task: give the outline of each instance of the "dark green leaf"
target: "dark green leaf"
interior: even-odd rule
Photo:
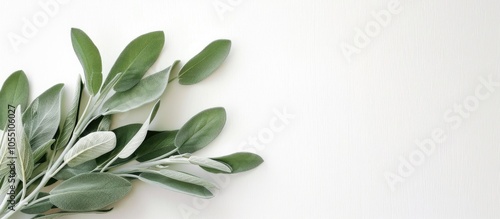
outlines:
[[[176,149],[174,142],[176,134],[179,131],[165,131],[146,137],[146,139],[136,151],[135,153],[137,157],[136,160],[142,162],[150,160],[161,156]]]
[[[71,30],[71,37],[74,50],[83,68],[85,77],[85,84],[88,91],[90,95],[94,95],[98,93],[102,82],[102,66],[100,53],[95,45],[86,33],[79,29],[73,28]]]
[[[211,75],[224,61],[228,55],[231,47],[231,40],[222,39],[221,40],[217,40],[211,43],[198,54],[186,63],[179,73],[179,83],[185,85],[189,85],[197,83],[201,81]]]
[[[201,149],[207,145],[215,139],[219,135],[223,128],[226,120],[226,113],[224,108],[218,107],[205,110],[199,113],[189,120],[179,131],[176,136],[175,144],[181,154],[184,153],[192,153]]]
[[[118,154],[127,144],[134,136],[139,130],[141,128],[142,124],[130,124],[118,128],[113,130],[111,130],[115,133],[117,141],[115,149],[97,158],[97,163],[102,166],[104,164],[105,164],[118,155]],[[113,163],[116,164],[126,161],[122,160],[119,159]]]
[[[69,179],[63,182],[50,191],[50,202],[59,208],[65,211],[89,211],[101,209],[122,199],[125,195],[129,193],[132,187],[131,183],[122,177],[107,173],[85,173]]]
[[[203,198],[209,198],[213,197],[212,192],[206,188],[206,187],[181,181],[170,178],[158,173],[152,173],[147,172],[139,174],[139,179],[147,183],[160,186],[160,187],[187,194]]]
[[[134,86],[139,82],[146,72],[154,63],[158,59],[164,44],[164,34],[161,30],[156,32],[153,32],[142,35],[135,39],[130,43],[127,46],[122,52],[115,63],[107,77],[104,86],[107,86],[118,73],[123,73],[114,87],[114,91],[121,92],[126,91]]]
[[[59,84],[52,87],[43,93],[32,102],[23,115],[23,119],[25,127],[25,131],[29,139],[31,147],[35,149],[41,146],[48,141],[53,138],[59,126],[61,115],[61,99],[63,84]]]
[[[7,78],[2,87],[0,91],[0,102],[2,105],[0,108],[0,130],[3,130],[7,122],[8,114],[8,110],[7,105],[11,105],[15,107],[21,105],[22,110],[25,110],[29,100],[29,83],[27,77],[23,71],[17,71],[12,74]]]
[[[94,170],[97,166],[97,164],[95,160],[91,160],[74,167],[72,167],[66,166],[59,171],[54,177],[55,179],[62,180],[66,180],[73,177],[84,173],[88,173]]]
[[[258,166],[262,163],[263,163],[263,159],[258,155],[252,153],[246,152],[238,152],[240,153],[236,153],[229,155],[225,156],[211,159],[224,163],[229,166],[231,167],[232,171],[231,173],[237,173],[247,171],[257,167]],[[209,172],[216,173],[226,173],[212,168],[202,167],[204,169]]]

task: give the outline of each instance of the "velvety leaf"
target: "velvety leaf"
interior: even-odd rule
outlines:
[[[211,43],[198,54],[188,61],[179,72],[179,83],[185,85],[189,85],[197,83],[201,81],[211,75],[224,61],[228,55],[231,47],[231,40],[222,39],[221,40],[217,40]]]
[[[192,153],[201,149],[207,145],[215,139],[219,135],[223,128],[226,121],[226,113],[224,108],[218,107],[205,110],[199,113],[189,120],[179,131],[176,136],[175,144],[181,154],[184,153]]]
[[[110,71],[103,86],[107,86],[118,73],[123,73],[114,87],[114,91],[121,92],[126,91],[134,86],[139,82],[146,72],[154,63],[158,58],[162,50],[164,43],[164,34],[162,31],[153,32],[142,35],[130,42],[120,55]]]
[[[258,166],[262,163],[263,163],[263,159],[258,155],[252,153],[246,152],[240,152],[221,157],[211,159],[224,163],[229,166],[231,167],[232,171],[231,173],[237,173],[247,171],[257,167]],[[201,167],[204,169],[209,172],[216,173],[225,173],[225,172],[211,168],[205,167]]]
[[[163,94],[167,86],[168,82],[168,76],[172,67],[168,67],[168,68],[159,72],[149,76],[143,79],[135,86],[129,90],[122,92],[116,93],[107,100],[103,105],[104,115],[107,115],[122,112],[126,112],[132,109],[134,109],[156,100]],[[177,64],[179,62],[175,62],[173,66]]]
[[[139,179],[142,181],[150,184],[159,186],[163,188],[183,193],[203,198],[209,198],[213,197],[212,192],[206,188],[206,187],[186,182],[181,181],[167,177],[159,173],[144,172],[139,175]]]
[[[111,126],[111,120],[112,122],[111,115],[106,115],[108,116],[104,116],[100,122],[97,129],[99,131],[109,131]]]
[[[9,170],[9,166],[7,166],[8,162],[9,162],[7,157],[8,153],[7,154],[8,146],[8,145],[6,133],[4,133],[1,129],[0,131],[0,180],[7,174]],[[4,194],[2,193],[0,193],[0,194]]]
[[[72,104],[71,103],[71,108],[67,115],[63,125],[60,133],[57,139],[55,149],[57,150],[65,147],[66,145],[69,141],[71,137],[77,122],[78,118],[81,97],[83,89],[82,90],[83,85],[80,77],[78,77],[78,82]]]
[[[118,154],[127,144],[135,135],[142,126],[142,124],[130,124],[118,128],[113,130],[111,130],[115,133],[117,141],[116,146],[113,150],[103,155],[96,159],[99,166],[105,165],[107,163],[117,156]],[[121,163],[119,158],[118,160],[113,163],[113,165],[116,164]]]
[[[60,180],[66,180],[78,175],[85,173],[88,173],[94,170],[97,166],[97,164],[95,160],[90,160],[88,161],[83,163],[79,165],[74,167],[66,166],[59,171],[54,177],[55,179]]]
[[[183,172],[166,169],[162,169],[164,170],[159,170],[159,173],[167,177],[175,180],[205,187],[205,188],[213,190],[214,189],[219,189],[216,185],[209,181],[199,177],[188,174]]]
[[[38,214],[43,213],[51,209],[53,205],[48,199],[47,199],[35,204],[34,205],[23,207],[25,208],[21,209],[21,212],[28,214]],[[38,198],[42,198],[47,196],[49,195],[48,193],[40,192],[38,196]]]
[[[16,128],[15,131],[16,145],[15,149],[16,151],[16,157],[17,157],[15,165],[16,169],[16,173],[19,179],[27,184],[27,181],[31,175],[34,168],[34,162],[32,153],[33,153],[26,135],[24,131],[23,122],[22,124],[21,108],[22,107],[18,106],[15,111],[15,124]]]
[[[225,164],[209,158],[200,157],[196,156],[190,156],[189,158],[189,162],[195,165],[200,165],[198,166],[212,169],[227,173],[231,173],[232,170],[231,169],[228,165]]]
[[[82,138],[68,151],[64,157],[64,161],[71,167],[77,166],[87,161],[92,160],[110,151],[115,148],[116,144],[116,137],[114,133],[110,131],[103,131],[101,132],[95,132],[88,135]]]
[[[3,130],[7,122],[8,114],[8,110],[7,106],[10,105],[17,107],[19,104],[23,110],[25,110],[29,100],[29,83],[27,77],[23,71],[17,71],[12,74],[7,78],[2,87],[0,91],[0,103],[3,105],[0,108],[0,130]]]
[[[65,211],[89,211],[101,209],[122,199],[125,195],[129,193],[132,187],[131,183],[127,180],[121,177],[107,173],[86,173],[74,177],[64,181],[50,191],[50,202],[59,208]]]
[[[34,150],[33,153],[33,159],[35,163],[39,161],[46,153],[51,147],[52,145],[55,141],[55,139],[52,139],[50,140]]]
[[[100,53],[95,45],[86,33],[79,29],[73,28],[71,30],[71,37],[74,50],[83,68],[85,77],[85,84],[88,91],[90,95],[94,95],[98,93],[102,82],[102,65]]]
[[[136,160],[140,162],[148,161],[161,156],[172,151],[176,149],[174,142],[176,134],[179,131],[165,131],[158,133],[146,138],[146,139],[138,148],[135,153],[137,157]]]
[[[37,148],[48,141],[53,138],[59,126],[61,115],[61,99],[63,84],[59,84],[52,87],[43,93],[32,102],[23,115],[23,119],[25,127],[25,131],[29,139],[30,144],[33,149]]]

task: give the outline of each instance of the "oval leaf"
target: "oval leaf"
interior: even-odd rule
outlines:
[[[231,173],[237,173],[247,171],[257,167],[258,166],[262,163],[263,163],[263,159],[258,155],[252,153],[246,152],[240,152],[221,157],[215,158],[211,158],[211,159],[224,163],[229,166],[230,166],[232,170]],[[225,172],[212,168],[202,166],[202,168],[209,172],[216,173],[225,173]]]
[[[180,70],[179,75],[179,83],[185,85],[189,85],[197,83],[201,81],[211,75],[224,61],[228,55],[231,47],[231,40],[222,39],[221,40],[217,40],[211,43],[198,54],[188,61],[184,67]]]
[[[161,31],[157,31],[142,35],[130,42],[120,55],[110,71],[103,86],[107,86],[118,73],[123,73],[114,87],[114,91],[121,92],[126,91],[134,86],[139,82],[146,72],[154,63],[158,59],[164,44],[164,33]]]
[[[34,168],[34,161],[32,155],[32,151],[23,127],[21,112],[21,106],[17,106],[15,113],[15,128],[16,126],[15,133],[16,145],[15,147],[17,160],[15,164],[16,169],[16,173],[21,181],[26,183],[30,176]]]
[[[123,92],[116,93],[112,96],[103,104],[103,108],[105,112],[104,115],[107,115],[122,112],[126,112],[132,109],[137,108],[158,99],[164,92],[167,86],[168,82],[168,76],[173,66],[177,64],[177,60],[172,66],[166,69],[142,79],[138,84],[131,89]]]
[[[165,169],[159,171],[161,174],[172,179],[188,183],[202,186],[208,189],[219,189],[216,185],[211,182],[199,177],[188,174],[183,172]]]
[[[117,139],[116,148],[111,151],[104,155],[103,155],[96,159],[98,166],[102,166],[109,162],[118,155],[118,154],[127,144],[134,136],[142,126],[142,124],[141,124],[135,123],[137,124],[131,124],[120,127],[113,130],[112,130],[115,134]],[[118,163],[121,163],[122,160],[118,159],[117,161],[110,165],[114,165]]]
[[[222,130],[226,121],[226,113],[224,108],[218,107],[205,110],[199,113],[189,120],[179,131],[176,136],[175,144],[181,154],[184,153],[192,153],[203,148],[215,139],[219,135]]]
[[[94,170],[97,166],[97,164],[95,160],[90,160],[88,161],[83,163],[77,166],[73,167],[66,166],[61,169],[54,177],[55,179],[60,180],[66,180],[73,177],[84,173],[88,173]]]
[[[66,180],[54,188],[50,192],[50,202],[52,203],[62,210],[67,211],[89,211],[101,209],[122,199],[131,190],[132,186],[130,182],[123,178],[109,173],[85,173]]]
[[[102,82],[102,65],[100,53],[95,45],[86,33],[79,29],[73,28],[71,30],[71,37],[73,48],[83,68],[85,77],[85,84],[88,91],[90,95],[94,95],[98,93]]]
[[[174,142],[176,134],[179,131],[165,131],[158,133],[146,138],[146,139],[138,148],[135,153],[137,157],[136,160],[140,162],[148,161],[161,156],[172,151],[176,149]]]
[[[0,91],[0,103],[3,105],[0,108],[0,130],[3,130],[7,123],[8,113],[7,105],[11,105],[15,107],[21,105],[21,109],[26,109],[29,99],[29,83],[27,77],[23,71],[17,71],[12,74],[7,78],[2,87]]]
[[[68,151],[64,157],[64,161],[71,167],[77,166],[85,162],[96,158],[114,149],[116,145],[116,137],[114,133],[110,131],[105,131],[101,132],[95,132],[88,135],[82,138]]]
[[[41,146],[48,141],[53,138],[59,126],[61,116],[60,112],[61,106],[61,99],[63,84],[59,84],[52,87],[43,93],[32,102],[23,115],[23,119],[25,127],[25,131],[30,143],[31,147],[35,149]]]
[[[223,172],[227,173],[231,173],[232,172],[231,168],[227,165],[225,164],[209,158],[200,157],[196,156],[190,156],[189,158],[189,162],[195,165],[199,165],[200,167],[204,167],[217,170]]]
[[[28,214],[38,214],[43,213],[51,209],[53,205],[48,199],[47,199],[40,202],[33,204],[35,205],[30,205],[25,207],[21,209],[21,212]],[[42,198],[47,196],[49,195],[48,193],[40,192],[38,196],[38,198]]]
[[[198,185],[189,183],[170,178],[158,173],[145,172],[140,174],[139,177],[140,180],[150,184],[157,185],[163,188],[183,193],[203,198],[209,198],[213,197],[212,192],[205,187]]]

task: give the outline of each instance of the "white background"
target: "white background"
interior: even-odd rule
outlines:
[[[231,39],[233,44],[230,56],[217,73],[201,83],[193,86],[169,85],[154,125],[155,129],[176,129],[200,110],[215,106],[224,106],[228,113],[227,125],[219,138],[199,154],[210,156],[222,155],[240,151],[247,140],[265,131],[276,116],[274,112],[285,109],[296,116],[263,147],[244,146],[264,157],[265,163],[253,171],[232,176],[221,184],[222,190],[216,197],[206,202],[184,195],[139,183],[134,184],[134,190],[108,214],[68,217],[73,218],[187,218],[179,209],[188,208],[192,214],[190,218],[500,218],[500,134],[500,91],[491,92],[489,98],[479,101],[470,114],[456,130],[444,118],[445,113],[473,96],[481,78],[500,81],[500,2],[495,0],[477,1],[458,0],[422,1],[400,0],[401,13],[392,14],[392,20],[348,61],[340,46],[343,42],[353,46],[357,29],[377,21],[371,13],[389,9],[389,0],[361,1],[320,0],[316,1],[265,0],[237,0],[71,1],[57,3],[58,9],[44,21],[42,4],[49,0],[0,1],[0,82],[17,69],[23,69],[31,80],[32,98],[56,83],[65,83],[66,101],[71,99],[77,74],[83,72],[71,46],[70,27],[82,28],[92,38],[102,53],[104,72],[108,71],[125,45],[138,35],[157,30],[165,30],[166,40],[164,51],[151,72],[164,68],[177,59],[185,62],[213,40],[221,38]],[[425,160],[391,189],[386,179],[387,172],[398,174],[398,166],[412,154],[421,153],[414,141],[429,138],[437,127],[445,132],[446,137]],[[115,117],[114,127],[145,119],[147,107]],[[29,36],[23,35],[22,28],[38,18],[37,32]],[[14,34],[27,40],[16,47],[9,39]],[[215,9],[216,3],[229,10],[222,12]]]

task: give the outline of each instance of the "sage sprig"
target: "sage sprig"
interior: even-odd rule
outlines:
[[[164,32],[158,31],[144,34],[131,41],[121,53],[105,78],[102,72],[102,60],[98,48],[84,31],[74,28],[71,31],[71,42],[77,57],[82,66],[82,74],[78,79],[75,94],[66,115],[61,115],[63,84],[53,86],[30,102],[28,76],[22,71],[16,71],[7,78],[0,91],[0,193],[0,217],[7,218],[19,211],[28,214],[35,214],[34,218],[55,218],[60,216],[84,213],[104,213],[112,210],[112,206],[127,195],[132,189],[131,181],[137,180],[171,190],[203,198],[211,198],[218,188],[215,184],[204,178],[177,169],[175,164],[192,166],[214,174],[227,174],[243,172],[259,166],[264,160],[256,154],[242,152],[220,157],[208,158],[193,154],[210,144],[221,132],[226,121],[226,110],[221,107],[206,109],[195,115],[177,130],[151,130],[150,124],[161,109],[160,99],[169,83],[177,79],[181,85],[191,85],[200,82],[215,72],[229,54],[231,41],[225,39],[215,40],[197,54],[181,68],[179,60],[161,71],[145,76],[161,54],[165,41]],[[125,125],[111,130],[113,114],[126,112],[154,102],[147,117],[142,123]],[[88,102],[82,102],[82,95],[89,95]],[[47,187],[59,181],[55,187]]]

